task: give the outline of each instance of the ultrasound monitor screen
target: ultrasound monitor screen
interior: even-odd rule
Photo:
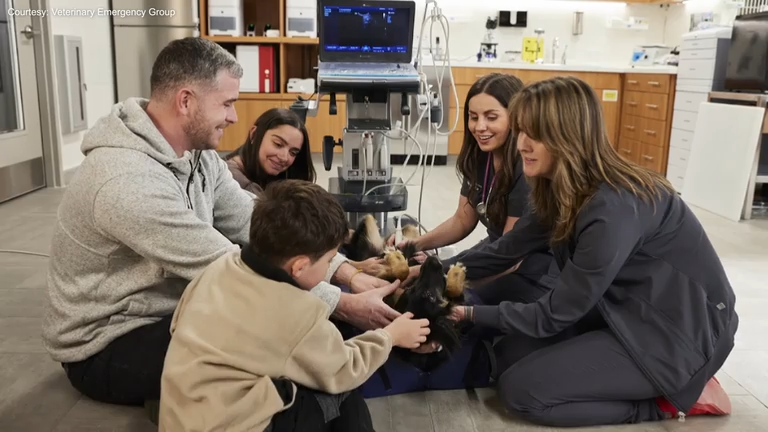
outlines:
[[[333,53],[402,54],[408,53],[412,42],[410,35],[411,22],[410,9],[406,8],[387,7],[345,6],[323,6],[323,47],[326,52]]]

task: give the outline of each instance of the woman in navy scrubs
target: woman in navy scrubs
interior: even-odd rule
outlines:
[[[496,241],[512,228],[528,207],[528,197],[530,189],[523,175],[522,163],[515,146],[515,137],[510,130],[508,108],[509,101],[524,87],[522,81],[513,75],[494,73],[481,77],[470,89],[464,103],[464,142],[458,157],[457,170],[463,180],[457,209],[454,215],[415,241],[418,250],[426,251],[438,249],[463,240],[474,230],[480,221],[487,229],[488,237],[470,250]],[[498,304],[501,300],[535,301],[548,289],[539,281],[547,274],[553,260],[550,251],[542,250],[531,254],[515,270],[496,279],[479,285],[475,291],[483,304]],[[418,274],[418,267],[414,267],[411,274]],[[465,252],[451,260],[461,259]],[[481,261],[471,264],[482,266]],[[505,268],[501,273],[511,271]]]
[[[608,142],[600,101],[587,83],[571,77],[560,77],[534,83],[521,91],[510,106],[512,129],[519,132],[518,146],[532,189],[532,212],[523,216],[501,240],[475,251],[467,260],[483,262],[486,267],[467,266],[472,277],[480,277],[508,267],[533,250],[551,244],[560,272],[552,290],[532,304],[504,302],[497,306],[460,307],[454,310],[456,319],[472,321],[478,326],[500,329],[507,335],[495,346],[501,374],[497,382],[500,397],[509,412],[537,423],[561,427],[633,423],[702,414],[721,415],[730,413],[730,401],[714,376],[732,350],[738,322],[733,291],[720,260],[699,221],[663,176],[621,158]]]

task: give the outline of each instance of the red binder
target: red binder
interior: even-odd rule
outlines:
[[[258,73],[259,83],[259,93],[277,93],[276,60],[275,45],[259,45],[259,69]]]

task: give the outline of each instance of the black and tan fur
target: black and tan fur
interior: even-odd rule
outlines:
[[[430,356],[416,354],[409,350],[395,350],[404,359],[424,369],[430,364],[438,363],[460,347],[461,333],[454,321],[448,318],[453,307],[464,303],[464,291],[466,287],[466,269],[459,263],[452,265],[446,274],[438,257],[430,255],[422,265],[419,276],[384,299],[386,303],[401,313],[412,312],[415,318],[429,318],[431,331],[428,342],[434,341],[443,346],[443,351]],[[383,268],[377,276],[391,282],[398,280],[404,282],[409,274],[409,265],[415,265],[410,260],[416,252],[415,247],[407,247],[402,250],[387,246],[373,217],[368,214],[355,230],[345,247],[351,260],[360,261],[373,257],[382,257],[384,261]],[[402,228],[404,238],[414,240],[420,235],[416,225],[407,225]]]

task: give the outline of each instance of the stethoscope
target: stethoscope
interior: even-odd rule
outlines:
[[[489,155],[486,166],[484,181],[483,185],[482,198],[481,202],[476,205],[476,210],[480,216],[485,216],[487,211],[487,203],[490,196],[493,190],[495,182],[495,173],[491,183],[489,190],[488,188],[488,193],[486,196],[486,188],[488,185],[488,179],[490,167],[492,157],[493,156]]]

